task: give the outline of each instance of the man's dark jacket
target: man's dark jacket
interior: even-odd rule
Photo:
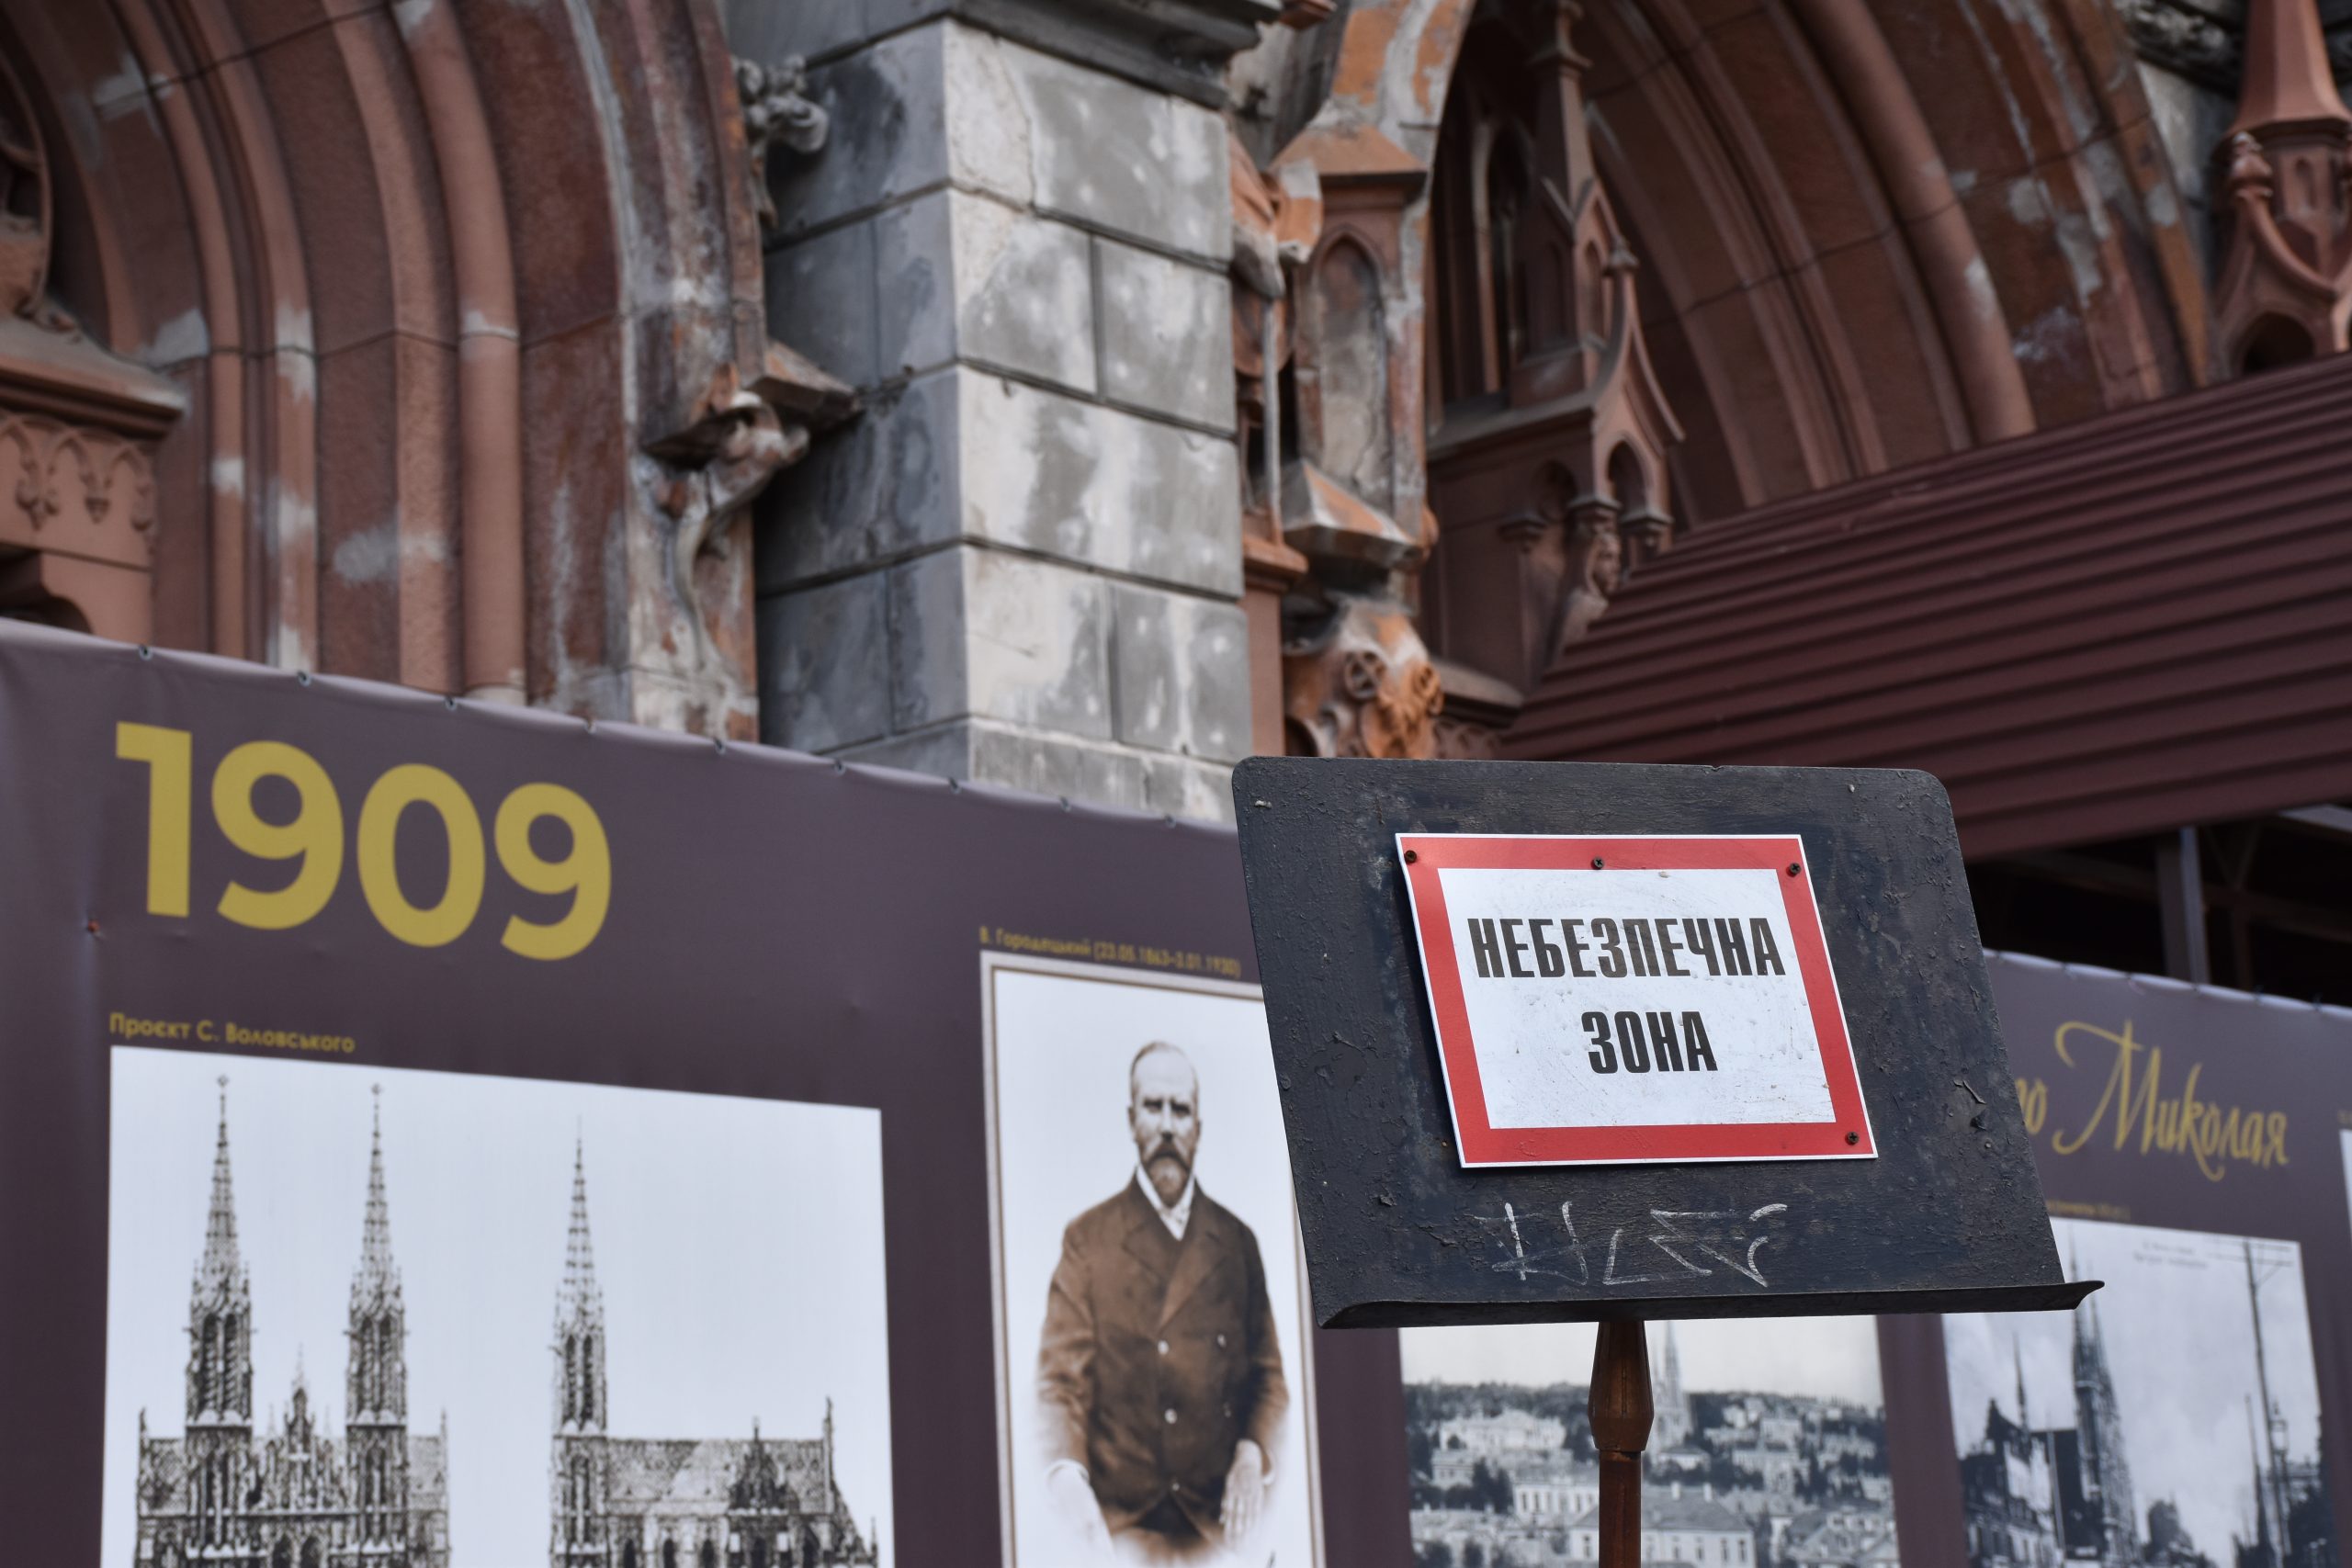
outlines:
[[[1240,1438],[1254,1439],[1271,1464],[1288,1397],[1260,1249],[1249,1227],[1196,1187],[1183,1240],[1174,1238],[1135,1180],[1069,1224],[1049,1292],[1038,1362],[1046,1463],[1073,1461],[1085,1466],[1110,1528],[1119,1531],[1170,1501],[1212,1542],[1222,1540],[1219,1514],[1226,1477]]]

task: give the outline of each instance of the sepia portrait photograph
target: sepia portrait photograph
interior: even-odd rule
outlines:
[[[1105,1568],[1136,1564],[1221,1568],[1306,1568],[1320,1562],[1306,1292],[1281,1112],[1262,1010],[1255,987],[988,954],[984,965],[1008,1568]]]
[[[2321,1453],[2321,1401],[2300,1247],[2289,1241],[2064,1218],[2052,1221],[2068,1277],[2107,1281],[2071,1313],[1947,1315],[1943,1325],[1971,1568],[2077,1561],[2184,1568],[2335,1562],[2336,1542]]]
[[[104,1568],[187,1568],[220,1561],[267,1568],[884,1568],[894,1562],[879,1111],[861,1108],[120,1046],[112,1051],[103,1554]]]

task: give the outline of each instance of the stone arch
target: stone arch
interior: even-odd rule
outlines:
[[[59,174],[52,295],[94,343],[174,388],[185,410],[155,445],[153,640],[476,695],[750,732],[748,547],[739,671],[687,632],[694,594],[674,585],[665,495],[708,454],[662,446],[769,375],[757,218],[733,70],[713,0],[621,0],[599,6],[356,7],[318,0],[254,8],[220,0],[125,0],[103,6],[0,0],[0,51],[20,64]],[[617,608],[667,584],[678,625],[648,631]],[[678,712],[651,711],[629,683],[650,671],[674,677]]]
[[[2300,363],[2314,357],[2319,351],[2312,333],[2304,324],[2283,315],[2270,314],[2259,318],[2247,326],[2236,349],[2236,371],[2250,374]]]
[[[2030,19],[1949,5],[1875,8],[1862,0],[1790,0],[1785,6],[1696,4],[1690,0],[1594,0],[1576,26],[1587,55],[1594,160],[1635,243],[1646,333],[1668,395],[1690,433],[1675,487],[1702,518],[2182,389],[2210,377],[2210,308],[2195,248],[2120,24],[2108,6],[2070,7],[2049,37]],[[1471,0],[1366,0],[1350,12],[1318,127],[1368,125],[1429,163],[1474,17]],[[1426,203],[1409,223],[1403,276],[1425,276]]]
[[[1648,512],[1657,489],[1650,468],[1634,443],[1622,440],[1610,454],[1606,468],[1609,499],[1617,505],[1622,519]]]

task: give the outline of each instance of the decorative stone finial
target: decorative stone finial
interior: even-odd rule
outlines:
[[[2215,299],[2226,369],[2233,375],[2298,361],[2352,346],[2352,118],[2334,83],[2314,0],[2251,0],[2247,14],[2245,74],[2239,107],[2222,151],[2232,227]]]

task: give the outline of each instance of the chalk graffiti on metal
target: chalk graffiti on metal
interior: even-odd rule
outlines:
[[[1782,1238],[1772,1226],[1790,1212],[1786,1203],[1770,1202],[1750,1210],[1682,1211],[1650,1209],[1648,1224],[1610,1226],[1606,1243],[1588,1242],[1578,1233],[1570,1201],[1560,1204],[1556,1230],[1534,1211],[1522,1215],[1507,1201],[1501,1216],[1472,1216],[1499,1240],[1507,1236],[1510,1255],[1489,1264],[1495,1272],[1515,1276],[1520,1281],[1560,1280],[1579,1286],[1617,1287],[1684,1280],[1726,1271],[1766,1290],[1770,1286],[1761,1258],[1767,1245]]]

